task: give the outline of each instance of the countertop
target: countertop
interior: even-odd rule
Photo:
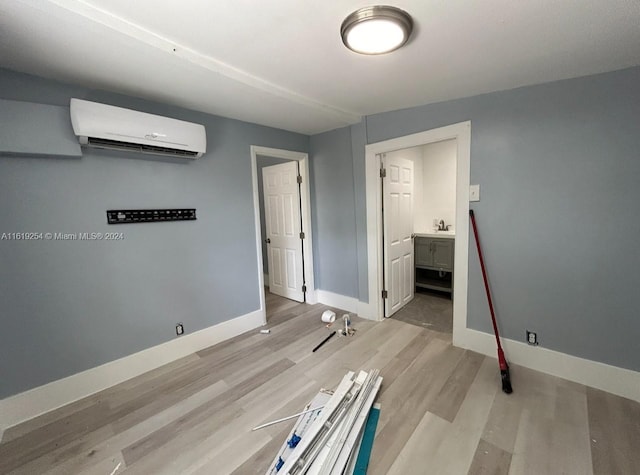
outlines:
[[[425,233],[415,233],[416,238],[417,237],[439,238],[448,239],[455,239],[455,231],[437,231],[439,232]]]

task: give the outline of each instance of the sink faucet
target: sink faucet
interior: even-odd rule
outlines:
[[[450,227],[450,225],[446,225],[444,224],[444,220],[440,220],[439,223],[437,230],[440,231],[448,231]]]

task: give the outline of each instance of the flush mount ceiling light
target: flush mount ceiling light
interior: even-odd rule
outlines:
[[[348,48],[357,53],[370,55],[383,54],[396,50],[405,44],[410,37],[413,27],[412,17],[406,12],[396,7],[380,5],[366,7],[356,10],[345,19],[341,27],[341,34],[343,42]]]

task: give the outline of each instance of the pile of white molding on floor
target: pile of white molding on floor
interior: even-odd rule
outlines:
[[[357,375],[351,371],[347,373],[331,396],[322,390],[311,402],[307,408],[320,408],[316,410],[311,409],[300,415],[294,427],[266,473],[268,475],[334,475],[353,474],[359,466],[358,473],[365,473],[379,412],[379,405],[372,409],[383,378],[379,374],[379,370],[375,369],[368,372],[360,371]]]

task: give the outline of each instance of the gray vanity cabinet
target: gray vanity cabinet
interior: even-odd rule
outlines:
[[[439,270],[448,271],[453,271],[454,241],[449,239],[433,239],[432,242],[433,252],[432,250],[433,261],[432,266]]]
[[[432,252],[431,239],[422,237],[416,237],[414,243],[415,266],[420,266],[431,267],[433,263],[433,257]]]
[[[447,292],[452,292],[452,278],[454,258],[454,240],[445,238],[437,238],[417,236],[414,243],[414,249],[416,273],[416,286]]]

